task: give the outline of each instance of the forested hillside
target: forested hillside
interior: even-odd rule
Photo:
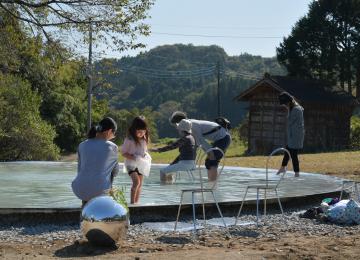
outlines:
[[[168,118],[171,112],[178,109],[185,110],[191,117],[213,119],[217,113],[217,72],[220,72],[221,109],[222,114],[230,118],[235,124],[239,123],[244,113],[243,106],[233,101],[233,97],[252,83],[266,71],[275,74],[284,73],[274,58],[266,59],[245,54],[235,57],[228,57],[222,48],[216,46],[198,47],[187,45],[172,45],[159,47],[135,57],[127,57],[117,60],[102,60],[97,62],[94,91],[96,97],[93,101],[92,114],[93,124],[104,116],[112,116],[119,125],[116,142],[120,145],[132,118],[139,114],[144,114],[150,123],[151,139],[156,142],[158,136],[163,137],[176,135],[176,131],[168,124]],[[0,116],[0,160],[55,160],[60,153],[75,152],[79,143],[86,138],[87,89],[88,81],[86,74],[86,60],[77,57],[58,42],[47,42],[39,36],[35,36],[13,17],[0,12],[1,19],[0,24]],[[217,62],[220,66],[218,71]]]
[[[281,75],[285,74],[285,70],[280,66],[275,58],[264,58],[247,54],[243,54],[239,56],[228,56],[222,48],[217,46],[198,46],[177,44],[160,46],[135,57],[125,57],[121,59],[106,59],[97,63],[97,70],[103,75],[110,87],[97,92],[97,98],[109,100],[111,106],[118,109],[144,108],[149,106],[157,113],[156,122],[160,137],[170,136],[176,134],[168,124],[167,119],[171,112],[178,109],[184,110],[192,117],[197,118],[212,119],[217,116],[217,81],[219,72],[220,84],[220,104],[221,115],[228,117],[236,126],[245,115],[244,104],[239,104],[232,99],[250,85],[263,76],[264,72]]]

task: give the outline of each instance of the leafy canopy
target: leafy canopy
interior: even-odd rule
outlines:
[[[57,33],[51,33],[57,29],[64,30],[71,33],[78,32],[83,34],[80,40],[87,40],[86,36],[89,29],[89,24],[92,24],[94,35],[98,40],[104,41],[106,45],[111,45],[118,50],[124,50],[128,48],[135,48],[143,46],[141,43],[137,42],[137,35],[149,35],[149,26],[141,22],[148,17],[147,12],[154,2],[150,0],[49,0],[0,0],[0,8],[13,17],[21,21],[34,32],[39,32],[51,41],[52,37],[56,37]]]

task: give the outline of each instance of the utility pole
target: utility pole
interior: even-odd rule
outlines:
[[[217,93],[217,116],[219,117],[221,115],[220,102],[220,63],[218,60],[217,65]]]
[[[89,132],[92,122],[91,118],[92,98],[93,79],[92,70],[92,27],[92,23],[90,19],[89,28],[89,44],[88,63],[88,77],[89,83],[88,81],[87,98],[87,131]]]

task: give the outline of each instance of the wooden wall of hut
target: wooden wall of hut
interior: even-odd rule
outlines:
[[[249,105],[248,150],[250,154],[268,154],[276,148],[286,146],[286,132],[287,110],[278,105],[278,93],[275,89],[266,87],[258,87],[252,94]],[[338,105],[328,104],[330,105],[319,104],[303,103],[304,111],[305,131],[304,152],[323,151],[327,151],[347,148],[350,141],[350,119],[352,112],[352,107],[345,105]]]
[[[305,133],[304,151],[328,151],[342,149],[348,147],[350,142],[350,120],[352,113],[352,108],[345,105],[327,105],[319,104],[317,105],[304,103]]]
[[[268,154],[274,149],[285,145],[286,141],[286,121],[287,111],[278,104],[278,92],[271,88],[263,87],[259,87],[250,100],[249,109],[249,123],[248,144],[249,153],[254,154]]]

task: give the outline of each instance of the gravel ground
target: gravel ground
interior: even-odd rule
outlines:
[[[32,221],[27,221],[23,224],[16,222],[7,225],[3,218],[0,222],[0,259],[12,260],[23,259],[56,259],[60,258],[73,259],[139,259],[169,260],[176,259],[202,259],[206,260],[219,259],[315,259],[357,259],[360,254],[360,226],[346,226],[323,223],[316,220],[299,218],[299,211],[287,211],[284,218],[279,214],[271,214],[267,216],[265,225],[230,226],[229,229],[208,225],[206,229],[199,230],[196,236],[190,231],[186,232],[162,232],[149,229],[147,223],[130,225],[126,239],[119,243],[117,248],[101,248],[93,246],[81,237],[81,232],[78,223],[71,222],[58,224],[40,223],[36,224]],[[244,222],[255,222],[255,215],[243,215],[239,221]]]
[[[174,234],[183,239],[187,238],[196,244],[197,243],[203,244],[199,238],[204,237],[221,237],[225,240],[235,236],[258,238],[262,238],[279,239],[285,233],[292,233],[301,236],[334,236],[339,237],[351,235],[360,234],[360,225],[354,226],[337,225],[329,223],[323,223],[317,220],[299,218],[299,211],[286,213],[284,218],[281,214],[275,214],[267,215],[266,222],[257,227],[256,225],[238,226],[230,226],[228,230],[220,227],[209,225],[204,229],[198,231],[198,239],[194,240],[194,236],[192,232],[175,232],[171,231],[165,232],[152,230],[142,224],[131,225],[128,231],[127,242],[151,242],[156,244],[172,242],[159,239],[159,237],[174,236]],[[3,223],[0,227],[0,241],[11,243],[27,243],[33,245],[43,245],[49,247],[57,241],[62,241],[70,243],[81,239],[81,234],[79,224],[69,223],[57,224],[41,224],[33,225],[29,224],[23,225],[21,223],[14,225],[7,225]],[[240,222],[247,222],[256,221],[255,216],[249,215],[245,215],[240,218]]]

